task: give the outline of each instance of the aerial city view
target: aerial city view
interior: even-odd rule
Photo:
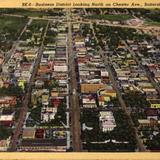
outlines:
[[[112,8],[104,9],[85,8],[83,9],[0,9],[0,120],[0,151],[17,152],[124,152],[151,152],[160,151],[160,40],[160,9],[124,9]]]

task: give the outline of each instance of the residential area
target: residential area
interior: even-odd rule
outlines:
[[[160,145],[160,67],[159,63],[160,45],[160,20],[155,18],[160,10],[136,9],[87,9],[42,9],[38,10],[20,9],[2,9],[0,13],[0,34],[1,32],[0,47],[0,151],[37,152],[136,152],[160,151]]]
[[[124,151],[124,150],[128,151],[132,151],[136,148],[134,135],[131,133],[135,131],[131,127],[127,128],[128,124],[124,121],[127,117],[123,112],[118,101],[116,92],[113,87],[112,83],[109,78],[109,74],[107,69],[100,55],[99,56],[99,51],[95,47],[95,43],[90,35],[85,36],[81,35],[80,30],[80,25],[78,31],[75,24],[75,33],[74,37],[75,49],[77,56],[77,61],[78,67],[77,65],[79,81],[80,99],[81,117],[81,121],[82,133],[81,135],[84,148],[89,151]],[[131,135],[127,138],[125,135]],[[116,132],[119,130],[121,132]],[[128,138],[132,137],[132,139]]]

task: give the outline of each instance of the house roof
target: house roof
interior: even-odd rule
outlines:
[[[158,111],[155,109],[147,109],[145,112],[147,116],[158,116]]]
[[[23,136],[22,134],[23,138],[28,138],[36,136],[35,135],[35,128],[25,128],[23,131]]]
[[[0,117],[0,121],[12,121],[14,117],[13,115],[1,115]]]

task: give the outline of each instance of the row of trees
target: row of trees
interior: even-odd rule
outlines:
[[[140,108],[144,109],[145,108],[149,108],[150,106],[149,102],[146,100],[146,98],[145,94],[140,93],[142,92],[133,91],[131,92],[126,93],[123,97],[129,107],[134,108],[138,108],[136,109]]]
[[[21,96],[23,95],[23,91],[21,87],[12,85],[8,85],[10,86],[8,88],[4,87],[0,88],[0,96],[6,96],[4,95],[13,96],[18,96],[16,97]]]
[[[160,10],[158,9],[153,9],[155,10],[151,9],[129,9],[130,12],[135,12],[133,13],[137,16],[140,16],[145,18],[149,18],[151,20],[156,22],[160,22],[160,15],[159,17],[160,13]]]
[[[95,25],[94,26],[94,27],[96,31],[96,35],[98,39],[99,39],[101,43],[99,45],[102,47],[104,47],[104,43],[102,43],[102,40],[105,40],[107,43],[110,49],[113,50],[119,45],[121,39],[122,40],[132,40],[141,41],[145,39],[148,40],[152,39],[151,38],[149,35],[145,34],[141,34],[136,31],[136,29],[130,28],[113,27],[109,26]]]
[[[2,125],[0,125],[0,140],[2,140],[6,139],[11,135],[12,131],[12,130]]]

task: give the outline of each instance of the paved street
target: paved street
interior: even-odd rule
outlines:
[[[68,25],[68,42],[69,66],[71,71],[69,75],[70,75],[69,77],[71,78],[70,83],[70,90],[72,95],[70,95],[71,109],[71,129],[72,139],[73,151],[74,151],[78,152],[82,150],[81,141],[80,135],[81,135],[80,118],[80,113],[79,100],[77,90],[77,85],[76,70],[75,72],[76,65],[74,59],[73,47],[72,42],[72,26],[70,20],[70,13],[69,9],[67,13]]]
[[[23,34],[26,30],[28,25],[32,22],[32,18],[30,18],[20,33],[17,39],[13,44],[11,49],[5,54],[5,56],[3,64],[7,63],[13,53],[15,53],[16,50],[19,45],[19,41]],[[0,71],[2,67],[3,66],[0,66]]]
[[[24,100],[22,104],[22,107],[20,111],[20,114],[17,124],[14,134],[12,138],[10,147],[10,151],[16,151],[17,147],[17,144],[22,131],[23,126],[25,119],[28,109],[28,104],[29,104],[32,91],[32,85],[34,81],[34,79],[36,75],[38,68],[41,58],[41,57],[43,53],[43,44],[46,34],[48,28],[49,22],[48,23],[45,30],[43,37],[42,43],[38,51],[38,55],[34,65],[34,68],[31,76],[30,81],[28,84],[27,92],[26,92]]]
[[[4,16],[27,18],[15,41],[13,42],[12,47],[5,55],[3,64],[0,66],[0,71],[4,65],[2,78],[8,69],[8,74],[12,73],[12,77],[2,81],[2,86],[13,84],[21,86],[22,81],[28,82],[23,95],[23,102],[19,109],[19,116],[11,126],[13,131],[7,151],[23,151],[22,147],[26,147],[25,152],[28,148],[28,144],[22,142],[26,140],[37,141],[37,139],[51,141],[47,139],[56,140],[52,145],[44,144],[46,151],[62,151],[62,146],[64,152],[69,151],[78,152],[87,151],[102,151],[102,149],[108,152],[112,144],[111,150],[115,151],[124,151],[147,152],[152,151],[149,146],[152,141],[155,142],[154,138],[158,138],[154,135],[154,131],[147,137],[143,131],[144,127],[152,128],[149,114],[157,115],[154,126],[159,124],[158,113],[147,113],[150,108],[159,108],[159,104],[145,103],[151,101],[150,98],[160,98],[159,74],[159,68],[158,64],[159,56],[159,42],[155,36],[160,36],[160,26],[154,26],[144,23],[133,23],[121,19],[114,24],[114,20],[102,20],[109,18],[94,17],[98,19],[92,19],[95,13],[99,13],[104,14],[102,9],[100,12],[92,12],[84,8],[80,10],[64,9],[54,13],[45,11],[50,16],[35,14],[26,14],[32,16],[27,16],[15,14],[2,14]],[[152,52],[156,54],[154,58],[150,56],[145,59],[140,59],[141,55]],[[29,126],[33,126],[30,132],[34,135],[30,138],[24,136]],[[152,97],[142,88],[142,84],[150,89],[153,93]],[[137,91],[142,91],[147,96],[137,98]],[[153,40],[142,36],[146,33],[154,35]],[[142,20],[133,10],[132,17],[138,20]],[[4,93],[3,107],[7,107],[5,100],[9,93]],[[19,97],[13,94],[11,98],[17,103]],[[120,14],[113,8],[113,13],[105,12],[109,15]],[[148,64],[154,63],[154,73]],[[35,141],[33,142],[31,151],[36,149]],[[36,135],[40,131],[36,128],[41,128],[42,136]],[[40,151],[41,144],[38,143],[37,150]],[[39,20],[29,27],[33,20]],[[30,111],[29,107],[31,102],[33,107]],[[146,47],[143,54],[141,47]],[[150,71],[145,67],[146,63],[149,67]],[[145,43],[141,46],[141,39]],[[132,90],[136,93],[132,97]],[[136,54],[142,52],[139,57]],[[118,27],[123,29],[117,29],[113,27]],[[138,49],[132,50],[134,46]],[[23,52],[19,54],[18,49]],[[13,123],[15,116],[11,119]],[[147,48],[154,48],[151,51]],[[22,42],[22,38],[27,40]],[[32,48],[28,51],[28,46]],[[156,78],[153,77],[152,72],[153,72]],[[59,105],[63,107],[58,109]],[[92,135],[93,130],[96,133]],[[137,24],[137,26],[131,25],[132,24]],[[36,106],[40,106],[35,110]],[[159,97],[157,96],[158,91]]]
[[[104,58],[105,65],[109,73],[109,76],[114,88],[117,94],[117,96],[122,108],[128,117],[128,120],[131,126],[134,130],[135,131],[135,135],[137,142],[139,150],[140,151],[145,152],[143,151],[147,151],[146,150],[144,146],[143,143],[138,134],[138,131],[136,127],[134,127],[134,124],[132,119],[129,113],[128,113],[126,104],[122,97],[122,95],[119,89],[118,88],[117,81],[116,81],[111,69],[110,63],[108,61],[106,57],[105,57],[103,52],[101,48],[100,51],[99,51],[102,56],[103,60]]]
[[[132,55],[136,61],[139,66],[144,70],[148,78],[154,87],[154,89],[155,87],[157,91],[160,96],[160,86],[156,83],[151,74],[149,71],[150,70],[148,70],[143,66],[141,62],[135,54],[133,50],[131,50],[127,43],[123,41],[123,42],[128,50]]]
[[[109,62],[107,57],[105,56],[103,51],[101,47],[99,46],[100,49],[99,52],[101,56],[104,61],[106,68],[109,73],[109,76],[114,88],[117,94],[117,96],[122,108],[128,117],[129,118],[129,122],[131,126],[134,130],[135,131],[135,135],[137,142],[139,150],[140,151],[145,152],[143,151],[147,151],[146,150],[141,139],[140,139],[138,135],[138,131],[134,126],[133,120],[132,119],[129,113],[128,113],[126,104],[122,97],[121,92],[119,91],[117,83],[111,69],[110,62]],[[93,32],[94,38],[95,36],[96,41],[98,41],[98,40],[95,33],[94,28],[92,22],[90,25]]]

